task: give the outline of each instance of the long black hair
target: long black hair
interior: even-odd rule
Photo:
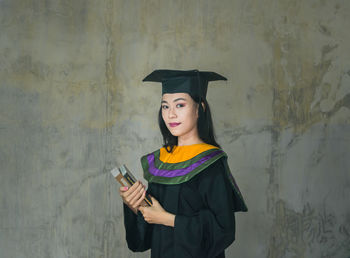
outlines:
[[[193,100],[198,104],[198,115],[197,126],[199,138],[204,142],[215,146],[220,148],[220,146],[215,139],[214,128],[213,124],[209,105],[206,99],[201,99],[201,98],[190,95]],[[173,148],[178,145],[178,137],[171,134],[166,125],[162,117],[162,107],[160,107],[158,115],[158,122],[161,133],[163,137],[163,145],[169,153],[172,152]],[[203,109],[202,103],[205,105]]]

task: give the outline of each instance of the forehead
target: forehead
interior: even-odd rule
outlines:
[[[185,99],[187,101],[191,101],[192,99],[188,93],[167,93],[162,95],[162,101],[164,101],[171,102],[181,98],[181,99]]]

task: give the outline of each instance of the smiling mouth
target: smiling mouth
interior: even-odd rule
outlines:
[[[169,123],[170,127],[175,127],[181,124],[182,123]]]

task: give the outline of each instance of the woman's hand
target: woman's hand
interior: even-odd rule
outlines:
[[[141,204],[145,197],[146,192],[145,190],[145,186],[139,181],[136,182],[136,183],[129,188],[127,187],[120,187],[120,192],[119,190],[120,195],[122,198],[124,203],[131,209],[132,209],[135,214],[137,214],[138,209],[141,205]]]
[[[151,197],[152,202],[152,206],[148,207],[139,207],[139,209],[143,215],[143,216],[145,220],[146,221],[151,224],[161,224],[167,226],[174,227],[175,217],[175,215],[170,213],[166,212],[156,199],[153,197]]]

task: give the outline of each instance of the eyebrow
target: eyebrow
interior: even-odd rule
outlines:
[[[180,101],[178,100],[182,100],[186,101],[186,99],[184,98],[178,98],[173,101],[173,102]]]
[[[172,101],[175,102],[176,102],[180,100],[186,101],[186,99],[184,98],[178,98]],[[161,103],[169,103],[167,101],[163,100],[162,99]]]

